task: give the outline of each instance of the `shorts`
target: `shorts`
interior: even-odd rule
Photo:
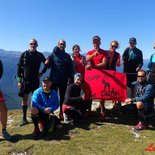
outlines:
[[[0,103],[5,103],[5,99],[1,91],[0,92]]]
[[[49,114],[43,113],[43,112],[39,110],[39,112],[38,119],[41,120],[48,120],[49,116]]]
[[[39,113],[38,120],[40,120],[44,122],[44,124],[48,123],[49,119],[49,117],[50,115],[43,112],[39,110]],[[55,126],[59,124],[60,124],[60,120],[56,117],[58,116],[52,115],[54,117],[55,121]]]
[[[39,89],[39,79],[32,79],[34,80],[27,81],[23,81],[22,88],[20,90],[18,95],[21,97],[25,94],[29,94],[30,92],[33,93],[38,87]]]

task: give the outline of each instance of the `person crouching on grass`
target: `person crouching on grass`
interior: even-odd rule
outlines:
[[[135,88],[137,97],[133,98],[127,98],[125,101],[125,103],[131,103],[135,102],[138,112],[139,118],[139,122],[135,127],[134,125],[133,130],[141,130],[146,129],[148,123],[148,119],[152,114],[153,116],[154,104],[155,90],[155,86],[154,86],[148,81],[147,80],[146,71],[142,70],[139,70],[137,73],[137,81],[133,82],[132,84],[134,87]]]
[[[45,131],[46,128],[46,132],[47,131],[52,127],[62,128],[62,126],[60,123],[59,119],[54,115],[53,114],[56,109],[58,109],[59,105],[58,95],[57,94],[55,90],[51,89],[52,83],[51,79],[49,77],[45,77],[42,82],[42,87],[38,88],[34,93],[32,97],[32,103],[31,114],[32,120],[34,124],[34,130],[33,135],[34,133],[34,138],[35,138],[41,134],[41,130],[44,131]],[[39,129],[38,122],[40,122],[40,124],[43,128],[42,130],[41,126]]]
[[[65,96],[65,99],[63,105],[64,120],[64,123],[71,123],[73,121],[75,123],[76,123],[80,122],[83,118],[83,113],[85,110],[85,105],[88,105],[83,103],[83,102],[85,99],[85,95],[81,88],[82,82],[82,75],[80,73],[76,73],[74,76],[74,83],[69,85],[67,88]]]

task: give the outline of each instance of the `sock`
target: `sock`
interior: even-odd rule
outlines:
[[[34,126],[35,128],[39,128],[38,125],[38,115],[35,115],[31,114],[32,122],[33,120]]]
[[[2,129],[2,134],[5,130],[6,132],[6,129]]]
[[[26,120],[27,110],[27,105],[23,105],[22,107],[23,113],[23,120]]]

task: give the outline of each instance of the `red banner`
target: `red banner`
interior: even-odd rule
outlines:
[[[100,70],[92,69],[90,70],[86,70],[85,73],[85,91],[86,93],[91,92],[91,98],[94,99],[98,99],[113,100],[122,102],[126,99],[127,95],[126,77],[126,75],[122,73],[114,71],[106,70]]]

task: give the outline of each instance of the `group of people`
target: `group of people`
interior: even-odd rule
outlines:
[[[74,45],[72,49],[72,56],[65,52],[66,44],[65,40],[59,40],[58,45],[54,48],[52,53],[46,59],[43,54],[37,51],[38,43],[36,39],[31,39],[29,44],[30,48],[21,54],[18,65],[17,77],[18,85],[20,90],[18,95],[22,97],[22,108],[23,116],[20,125],[21,126],[28,124],[27,116],[28,100],[28,96],[31,92],[31,115],[34,126],[34,135],[37,136],[42,134],[44,130],[50,131],[51,127],[61,128],[62,126],[60,119],[64,119],[64,123],[77,122],[82,121],[83,117],[90,114],[91,110],[91,94],[86,93],[84,87],[85,83],[84,78],[86,69],[91,70],[91,68],[102,70],[104,69],[116,71],[116,67],[121,66],[121,55],[116,51],[120,44],[115,40],[111,42],[109,50],[104,50],[100,48],[101,40],[99,36],[94,36],[92,40],[94,49],[87,52],[86,57],[80,54],[80,45]],[[151,57],[147,72],[141,69],[143,62],[143,55],[141,50],[136,47],[137,42],[135,38],[129,38],[129,47],[125,49],[122,57],[123,71],[126,75],[127,79],[127,85],[131,91],[131,96],[125,100],[125,103],[136,103],[136,105],[140,119],[139,123],[133,128],[136,130],[146,129],[145,122],[148,114],[152,113],[154,105],[155,87],[154,89],[155,80],[154,82],[155,72],[155,54],[151,56]],[[4,99],[0,92],[0,108],[2,119],[1,118],[2,126],[2,134],[7,139],[12,137],[7,138],[8,134],[6,130],[7,112]],[[104,121],[105,115],[104,100],[99,100],[100,104],[100,113],[99,117],[100,121]],[[50,67],[50,75],[42,79],[42,85],[39,89],[39,79]],[[54,111],[60,107],[59,119],[54,115]],[[41,72],[40,71],[41,63],[45,64]],[[149,81],[146,79],[149,71]],[[60,95],[56,95],[58,91]]]

